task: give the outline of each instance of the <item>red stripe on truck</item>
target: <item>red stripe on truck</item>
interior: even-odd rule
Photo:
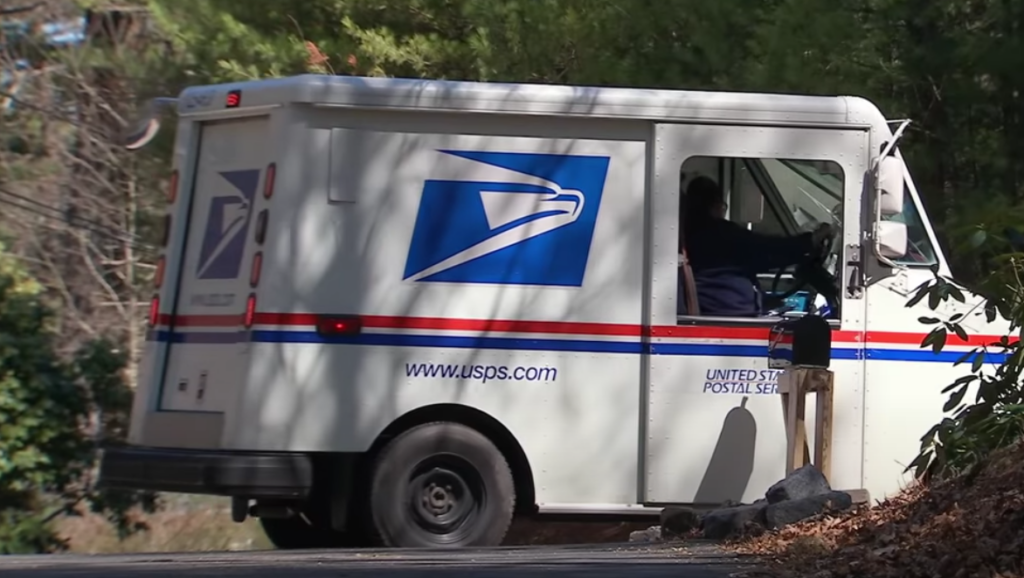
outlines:
[[[656,338],[673,338],[767,341],[769,336],[770,327],[686,326],[663,326],[647,327],[639,325],[578,322],[472,319],[427,317],[376,316],[360,316],[364,328],[383,329],[439,330],[477,332],[618,336],[623,337],[640,337],[645,335]],[[833,331],[833,341],[849,343],[883,343],[905,345],[919,345],[927,333],[874,331],[863,334],[858,331]],[[166,326],[199,328],[236,327],[243,325],[242,314],[225,315],[188,315],[172,316],[160,315],[159,324]],[[332,316],[303,313],[274,313],[260,312],[255,315],[254,324],[289,327],[316,327],[318,320]],[[947,337],[947,344],[957,346],[981,346],[999,341],[999,336],[971,335],[966,342],[951,333]]]

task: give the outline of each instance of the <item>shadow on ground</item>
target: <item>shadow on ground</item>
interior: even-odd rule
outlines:
[[[505,546],[548,545],[570,545],[624,543],[628,541],[631,532],[645,529],[658,523],[656,519],[639,522],[574,522],[539,520],[520,518],[513,522],[504,541]]]

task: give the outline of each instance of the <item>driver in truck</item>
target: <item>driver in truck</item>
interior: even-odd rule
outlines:
[[[832,227],[827,223],[822,223],[813,231],[790,237],[773,236],[754,232],[726,218],[727,205],[722,190],[714,180],[700,175],[691,181],[686,191],[684,206],[682,241],[693,275],[701,315],[733,317],[756,317],[762,314],[762,303],[756,275],[774,269],[798,264],[832,237]]]

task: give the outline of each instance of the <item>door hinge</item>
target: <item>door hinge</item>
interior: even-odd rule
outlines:
[[[864,292],[864,271],[862,257],[862,248],[860,245],[850,244],[846,246],[846,253],[848,256],[846,263],[846,295],[848,299],[862,299]]]

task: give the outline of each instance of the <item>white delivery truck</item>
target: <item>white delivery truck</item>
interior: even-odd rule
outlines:
[[[179,95],[167,233],[150,312],[151,326],[136,393],[128,446],[105,451],[100,479],[108,486],[232,496],[235,520],[256,515],[274,544],[281,548],[355,545],[368,538],[390,546],[471,546],[500,544],[514,515],[651,515],[667,504],[711,505],[756,499],[784,474],[786,442],[777,376],[766,361],[769,330],[784,315],[820,314],[832,325],[832,368],[836,373],[832,485],[882,498],[899,490],[922,434],[942,416],[943,388],[961,370],[952,363],[971,345],[954,339],[940,355],[921,347],[923,306],[905,307],[912,288],[948,268],[896,147],[899,136],[875,106],[862,98],[680,91],[306,75],[186,89]],[[789,292],[787,304],[756,318],[701,316],[688,269],[680,264],[680,202],[687,183],[699,174],[715,179],[728,194],[728,217],[753,230],[789,236],[828,222],[838,231],[827,253],[813,260],[831,276],[782,271],[762,278],[766,297]],[[1006,328],[971,315],[966,321],[979,343]],[[973,304],[970,296],[937,312],[948,318]],[[133,147],[152,137],[159,124],[153,119]]]

